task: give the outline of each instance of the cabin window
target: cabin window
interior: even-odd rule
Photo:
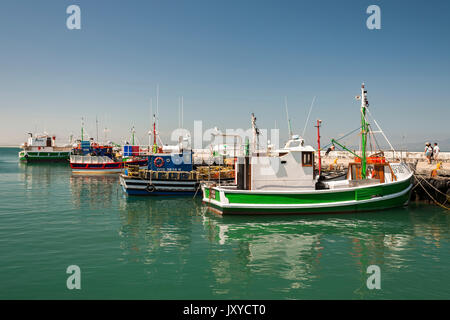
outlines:
[[[311,166],[313,166],[313,152],[302,152],[302,166],[306,167]]]

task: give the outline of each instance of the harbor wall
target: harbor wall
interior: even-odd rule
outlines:
[[[450,178],[450,152],[441,152],[438,156],[438,161],[433,160],[430,165],[423,152],[409,152],[403,151],[391,152],[387,152],[384,152],[386,159],[391,162],[398,162],[403,161],[411,165],[417,174],[429,177],[431,177],[432,171],[436,169],[437,176]],[[354,156],[348,152],[344,151],[332,151],[327,155],[325,157],[325,151],[321,151],[322,167],[325,170],[330,170],[343,169],[348,167],[348,163],[354,161]],[[316,168],[318,165],[318,156],[316,151]]]

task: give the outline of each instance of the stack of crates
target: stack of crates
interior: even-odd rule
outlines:
[[[123,156],[127,157],[134,156],[138,156],[140,153],[140,147],[138,146],[124,145],[123,148]]]
[[[82,154],[85,155],[89,154],[91,152],[91,148],[90,141],[81,141],[81,146]]]

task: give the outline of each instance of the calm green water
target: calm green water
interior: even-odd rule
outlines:
[[[67,164],[18,164],[17,149],[0,147],[0,299],[279,299],[450,299],[450,246],[449,242],[450,214],[437,207],[412,203],[409,208],[374,213],[335,215],[268,217],[220,217],[205,211],[201,201],[188,198],[127,198],[119,187],[118,177],[99,177],[73,176]],[[373,263],[381,268],[381,290],[369,290],[366,286],[366,268]],[[70,264],[81,267],[81,290],[68,290],[66,269]]]

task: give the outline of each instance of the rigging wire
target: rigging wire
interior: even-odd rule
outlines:
[[[355,129],[341,137],[337,139],[335,139],[335,141],[339,141],[355,132],[361,128],[362,127],[359,127]],[[330,143],[328,144],[321,149],[325,149],[332,145],[334,143]]]
[[[374,122],[378,128],[380,132],[383,136],[391,148],[391,150],[395,152],[395,149],[390,142],[379,125],[373,116],[370,112],[368,108],[366,108],[366,109],[368,113],[372,118]]]
[[[316,98],[316,96],[314,96],[311,104],[307,118],[305,124],[302,134],[302,137],[304,137],[307,126],[311,112],[315,102]]]

